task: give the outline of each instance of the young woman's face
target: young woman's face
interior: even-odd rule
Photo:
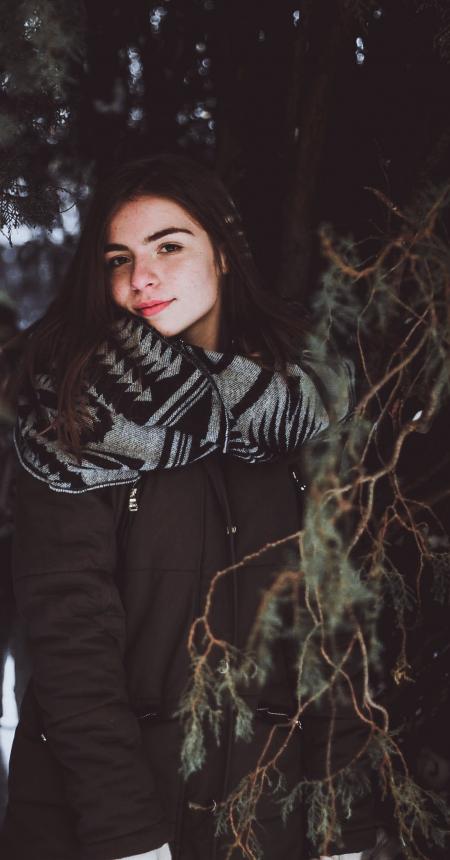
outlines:
[[[107,231],[105,258],[107,278],[115,303],[150,323],[158,332],[168,337],[181,334],[186,342],[209,349],[216,349],[218,345],[221,300],[220,289],[220,274],[217,270],[212,244],[207,233],[180,205],[166,198],[147,196],[124,203],[111,218]]]

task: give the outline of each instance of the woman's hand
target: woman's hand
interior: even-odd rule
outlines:
[[[117,858],[117,860],[171,860],[172,856],[170,851],[169,844],[165,843],[162,847],[146,852],[135,855],[130,856],[123,858]]]
[[[396,836],[390,836],[383,828],[377,831],[377,838],[375,846],[362,852],[341,854],[332,856],[322,855],[314,860],[399,860],[403,857],[400,843]]]
[[[320,855],[320,858],[314,858],[314,860],[362,860],[363,856],[363,852],[358,852],[354,853],[351,853],[335,855],[329,856],[331,855]]]

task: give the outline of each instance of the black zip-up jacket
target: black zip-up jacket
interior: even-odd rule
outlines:
[[[270,543],[294,533],[299,529],[298,487],[288,462],[251,465],[217,454],[180,469],[145,473],[134,490],[117,486],[78,494],[56,493],[19,466],[14,557],[15,594],[29,634],[34,672],[23,705],[11,756],[10,797],[2,839],[8,860],[110,860],[151,850],[169,841],[174,860],[208,860],[223,856],[225,837],[214,840],[215,807],[254,765],[276,714],[294,712],[295,670],[283,639],[273,645],[273,670],[263,690],[254,686],[243,693],[257,716],[253,742],[234,741],[231,712],[226,713],[219,747],[211,740],[205,767],[184,783],[178,769],[182,727],[173,715],[188,678],[187,636],[193,620],[202,610],[213,573]],[[215,635],[242,647],[247,640],[262,593],[285,563],[291,564],[298,544],[293,540],[252,559],[219,583],[210,620]],[[283,827],[275,799],[263,794],[258,806],[258,834],[266,860],[303,860],[311,855],[305,847],[303,810],[298,806]],[[288,788],[304,777],[321,775],[330,717],[325,710],[307,713],[282,759]],[[371,800],[362,800],[344,823],[342,852],[361,851],[375,842]],[[365,729],[349,708],[341,707],[336,716],[334,735],[336,761],[343,765],[365,742]],[[219,653],[212,658],[217,672],[228,671]]]

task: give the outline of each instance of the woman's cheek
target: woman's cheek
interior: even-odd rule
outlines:
[[[126,286],[117,279],[113,279],[110,283],[110,288],[113,301],[117,304],[121,306],[126,306],[129,292]]]

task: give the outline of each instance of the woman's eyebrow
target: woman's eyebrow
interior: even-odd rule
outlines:
[[[167,235],[175,233],[186,233],[191,235],[195,235],[190,230],[186,228],[169,227],[158,231],[148,236],[144,240],[145,244],[155,241]],[[127,250],[127,246],[122,244],[114,243],[106,244],[104,249],[105,253],[110,251],[123,250]]]

